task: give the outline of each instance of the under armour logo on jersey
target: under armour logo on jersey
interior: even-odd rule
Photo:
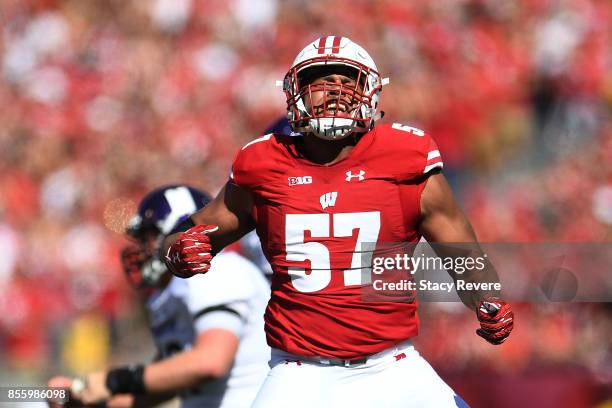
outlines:
[[[335,206],[335,204],[338,194],[337,192],[329,192],[320,196],[320,202],[322,209],[325,209],[330,206]]]
[[[350,170],[345,173],[346,175],[346,181],[349,182],[354,178],[358,178],[359,181],[363,181],[365,178],[365,170],[361,170],[358,172],[360,173],[354,174]]]

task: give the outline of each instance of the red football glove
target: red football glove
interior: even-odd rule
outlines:
[[[165,257],[165,262],[171,272],[175,275],[183,278],[187,278],[199,273],[206,273],[209,269],[212,258],[211,251],[212,248],[208,234],[218,230],[218,226],[210,225],[198,225],[186,231],[181,234],[176,242],[170,246]]]
[[[508,303],[500,299],[492,297],[488,297],[481,301],[476,312],[481,328],[476,330],[477,334],[492,344],[498,345],[504,342],[510,334],[513,328],[513,323],[514,315]]]

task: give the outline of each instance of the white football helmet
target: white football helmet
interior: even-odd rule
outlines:
[[[388,78],[381,79],[375,63],[368,53],[359,45],[345,37],[328,36],[322,37],[307,45],[297,56],[283,81],[283,88],[287,101],[288,118],[294,131],[305,133],[310,132],[323,139],[336,140],[343,138],[354,132],[366,132],[374,126],[374,121],[378,119],[377,114],[378,101],[382,86],[388,83]],[[311,84],[312,79],[335,73],[353,77],[355,84],[334,83],[330,82]],[[313,100],[313,92],[323,91],[322,101]]]

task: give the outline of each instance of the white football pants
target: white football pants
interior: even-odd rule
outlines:
[[[357,408],[397,408],[416,407],[420,408],[469,407],[438,375],[429,364],[414,348],[409,341],[371,356],[366,363],[349,367],[328,365],[272,348],[271,369],[253,404],[253,408],[285,408],[289,406],[293,408],[340,408],[344,407]]]

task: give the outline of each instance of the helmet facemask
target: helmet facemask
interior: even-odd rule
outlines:
[[[139,226],[128,231],[128,235],[136,241],[136,245],[140,248],[141,254],[141,261],[138,273],[134,274],[128,275],[128,280],[135,289],[154,288],[159,287],[163,285],[169,275],[169,271],[166,266],[161,260],[160,250],[164,237],[161,233],[158,228],[151,224],[144,223]]]
[[[378,96],[382,88],[382,84],[379,75],[375,70],[353,60],[327,55],[321,57],[313,58],[296,65],[286,74],[284,81],[284,89],[287,100],[288,118],[294,130],[303,133],[311,133],[325,140],[336,140],[341,139],[353,133],[365,133],[373,127],[378,103]],[[353,81],[329,82],[315,80],[334,74],[343,75]]]

